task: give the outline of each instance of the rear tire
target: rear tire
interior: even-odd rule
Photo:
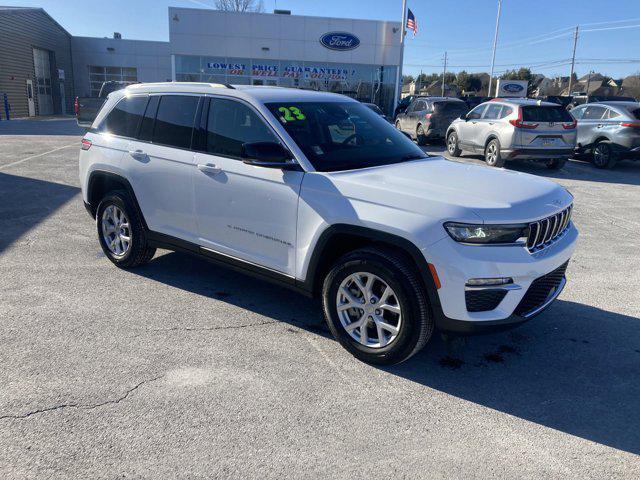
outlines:
[[[551,170],[558,170],[562,169],[565,165],[567,161],[567,159],[555,159],[548,161],[546,164],[547,168]]]
[[[400,122],[399,120],[395,122],[395,127],[397,130],[401,131],[401,127]]]
[[[489,142],[485,148],[484,156],[486,161],[487,165],[498,168],[504,167],[505,161],[501,154],[500,149],[501,149],[499,140],[494,138]]]
[[[96,214],[96,225],[100,246],[109,260],[120,268],[132,268],[148,262],[154,256],[156,249],[148,245],[145,229],[140,215],[133,201],[125,191],[111,191],[99,203]]]
[[[427,143],[427,138],[423,128],[420,124],[417,128],[416,133],[417,144],[420,146],[425,146]]]
[[[607,169],[611,168],[615,165],[616,161],[616,157],[612,147],[611,142],[604,140],[599,142],[593,147],[592,152],[592,161],[594,165],[598,168],[603,169]]]
[[[322,296],[325,319],[333,335],[343,347],[360,360],[369,363],[384,365],[400,363],[418,352],[429,341],[434,329],[434,322],[429,312],[427,295],[414,265],[402,252],[386,247],[367,247],[348,253],[336,262],[324,280]],[[338,305],[352,305],[356,307],[341,308],[338,312]],[[360,325],[348,330],[349,326],[356,323]],[[389,294],[388,299],[383,295],[385,291]],[[381,334],[384,340],[380,341]]]
[[[448,136],[446,140],[448,153],[453,157],[458,157],[461,155],[462,151],[459,146],[458,137],[456,131],[451,131]]]

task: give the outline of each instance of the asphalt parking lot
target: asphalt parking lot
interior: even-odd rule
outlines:
[[[514,331],[448,343],[436,336],[421,353],[400,366],[379,369],[356,361],[327,334],[319,305],[290,292],[177,253],[160,251],[149,265],[134,271],[117,270],[103,255],[97,242],[94,224],[82,206],[77,165],[80,134],[72,120],[0,122],[0,366],[0,478],[240,478],[640,478],[640,166],[640,162],[621,161],[613,171],[597,170],[585,162],[571,161],[558,173],[527,163],[507,164],[513,170],[545,176],[569,188],[575,197],[574,220],[582,236],[568,271],[568,285],[558,301],[544,314]],[[458,161],[479,162],[477,157],[467,156]],[[429,146],[432,153],[445,147]]]

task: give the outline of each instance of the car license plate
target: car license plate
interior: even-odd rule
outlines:
[[[542,141],[542,145],[545,146],[549,146],[554,144],[555,143],[555,139],[543,139]]]

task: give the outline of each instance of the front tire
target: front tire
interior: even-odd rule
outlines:
[[[593,147],[592,154],[592,161],[594,165],[598,168],[603,169],[608,169],[613,167],[616,162],[616,158],[610,141],[600,141]]]
[[[451,131],[448,136],[446,141],[447,143],[447,150],[449,154],[453,157],[458,157],[461,155],[462,151],[459,146],[458,137],[456,131]]]
[[[396,364],[406,360],[423,348],[433,334],[434,322],[429,312],[427,296],[418,273],[410,260],[401,253],[389,248],[368,247],[348,253],[336,262],[324,280],[322,297],[325,317],[330,330],[339,343],[353,355],[364,362],[382,365]]]
[[[114,191],[108,193],[99,204],[96,213],[96,225],[100,246],[109,260],[119,267],[124,268],[132,268],[147,262],[154,256],[156,249],[148,245],[142,219],[129,195],[124,191]]]
[[[494,167],[499,168],[503,167],[505,163],[505,159],[502,157],[500,149],[500,142],[494,138],[486,145],[484,155],[487,165]]]

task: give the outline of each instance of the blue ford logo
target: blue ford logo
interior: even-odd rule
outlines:
[[[510,93],[516,93],[520,92],[525,88],[521,85],[512,83],[509,83],[502,86],[502,89]]]
[[[325,47],[332,50],[345,51],[354,49],[358,47],[360,43],[360,41],[358,37],[352,34],[345,32],[328,32],[320,37],[320,43]]]

